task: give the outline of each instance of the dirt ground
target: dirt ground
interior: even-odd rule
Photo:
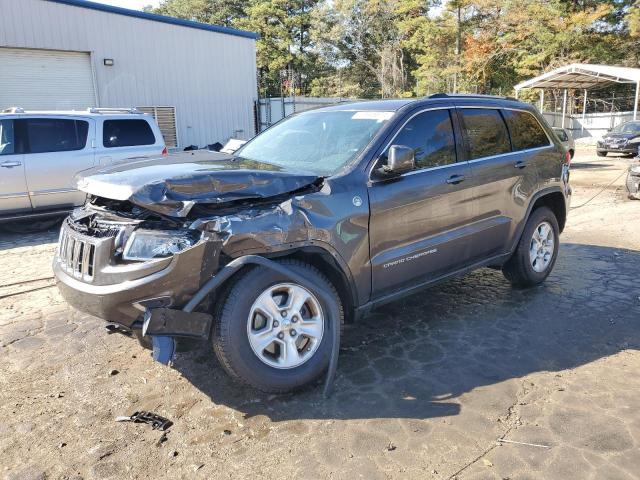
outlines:
[[[235,385],[217,365],[209,345],[201,343],[177,356],[173,369],[155,363],[135,340],[106,332],[102,321],[66,307],[52,282],[50,265],[58,232],[24,235],[0,233],[0,473],[2,479],[200,478],[403,479],[640,479],[640,285],[640,201],[626,200],[623,173],[632,160],[599,158],[587,150],[578,152],[571,173],[574,197],[556,268],[544,285],[527,291],[513,290],[498,271],[484,269],[380,309],[361,323],[346,330],[334,395],[325,401],[318,386],[290,396],[269,396]],[[115,422],[114,417],[151,409],[175,422],[164,439],[147,425]]]

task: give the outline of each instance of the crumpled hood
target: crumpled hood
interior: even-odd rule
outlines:
[[[103,167],[98,167],[81,172],[76,178],[78,189],[95,196],[116,200],[127,200],[137,205],[162,214],[178,217],[186,217],[194,204],[217,204],[246,199],[262,199],[298,190],[315,182],[319,177],[313,173],[287,170],[275,165],[242,159],[235,159],[232,155],[206,151],[193,151],[152,159],[127,161]]]

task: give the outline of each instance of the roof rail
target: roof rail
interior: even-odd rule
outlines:
[[[21,107],[10,107],[3,110],[2,113],[25,113],[25,110]]]
[[[143,114],[143,112],[134,107],[126,108],[117,108],[107,107],[103,108],[99,107],[91,107],[86,110],[90,113],[95,113],[99,114],[106,113],[124,113],[139,114]]]
[[[518,101],[516,98],[508,96],[489,95],[481,94],[452,93],[435,93],[426,98],[432,99],[443,98],[479,98],[496,99],[507,100]]]

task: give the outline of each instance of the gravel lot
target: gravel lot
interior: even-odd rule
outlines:
[[[233,384],[215,361],[210,346],[202,342],[179,354],[173,369],[157,365],[133,338],[107,334],[101,321],[68,308],[53,285],[50,264],[58,232],[23,235],[0,232],[0,475],[7,479],[54,478],[288,478],[551,479],[635,479],[640,473],[640,286],[640,201],[626,200],[622,174],[632,160],[596,157],[588,150],[578,152],[572,171],[574,198],[556,269],[542,287],[524,291],[513,290],[498,271],[484,269],[385,307],[346,331],[334,397],[324,400],[319,386],[291,396],[266,396]],[[161,433],[145,425],[114,422],[114,417],[145,409],[164,415],[175,423],[162,442]],[[499,444],[498,439],[540,445]]]

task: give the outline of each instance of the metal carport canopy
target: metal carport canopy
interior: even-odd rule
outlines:
[[[638,103],[640,92],[640,68],[635,68],[603,65],[581,64],[576,63],[557,68],[544,74],[518,84],[514,88],[517,94],[522,89],[531,88],[545,89],[549,88],[578,89],[587,90],[617,83],[630,84],[636,84],[636,90],[634,108],[634,121],[637,117]]]

